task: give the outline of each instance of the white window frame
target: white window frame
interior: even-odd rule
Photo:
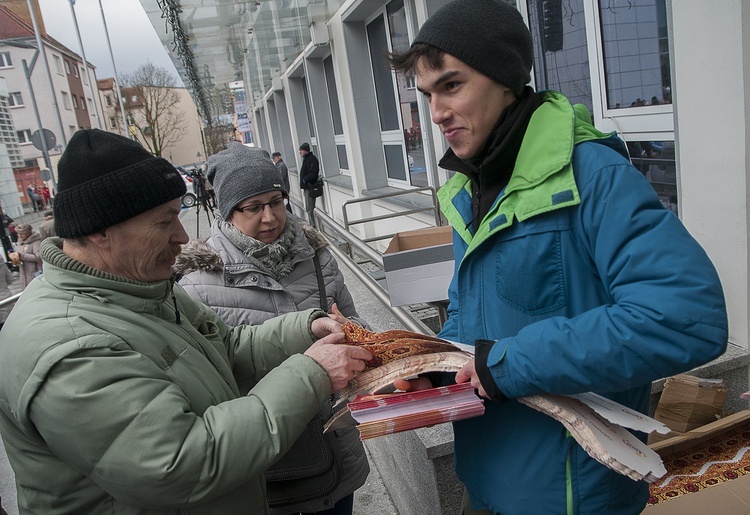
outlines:
[[[105,105],[108,107],[110,107],[114,104],[110,95],[105,95]]]
[[[58,75],[63,75],[61,60],[60,56],[56,55],[53,55],[56,71]]]
[[[79,105],[77,97],[75,94],[71,94],[72,104],[74,109],[78,109],[79,107]]]
[[[61,93],[64,108],[68,110],[71,110],[69,95],[67,92],[63,91]]]
[[[7,52],[0,52],[0,68],[12,68],[13,66],[10,52],[5,51]]]
[[[70,75],[71,71],[70,64],[68,60],[63,59],[65,70],[68,75]]]
[[[116,119],[113,115],[112,117],[109,117],[109,124],[111,129],[116,129],[117,127]]]
[[[674,133],[673,104],[633,108],[609,109],[607,105],[606,74],[604,68],[604,57],[602,41],[601,21],[597,1],[584,1],[584,11],[586,22],[592,92],[595,126],[604,132],[615,131],[626,140],[642,140],[649,141],[674,140]]]
[[[25,145],[32,144],[31,135],[31,129],[23,129],[16,131],[19,142],[19,145]]]
[[[79,77],[79,74],[77,62],[72,64],[73,73],[75,77]]]
[[[16,92],[8,92],[8,108],[17,108],[24,107],[23,97],[21,92],[20,91]]]

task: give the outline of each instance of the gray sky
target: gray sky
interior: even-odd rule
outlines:
[[[101,0],[101,10],[99,0],[75,0],[75,11],[87,61],[95,66],[98,79],[115,76],[101,13],[103,9],[114,57],[117,74],[129,73],[147,61],[166,69],[175,77],[178,85],[182,83],[167,53],[138,0]],[[69,0],[39,0],[45,26],[48,33],[72,50],[81,54],[81,50],[75,30],[75,25],[70,9]]]

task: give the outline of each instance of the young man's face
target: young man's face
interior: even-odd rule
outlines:
[[[516,100],[516,96],[509,88],[498,83],[447,53],[443,57],[443,66],[439,69],[432,69],[426,62],[424,56],[419,60],[416,70],[417,87],[425,96],[429,102],[432,121],[439,126],[454,153],[461,159],[468,159],[474,157],[482,147],[505,109]]]

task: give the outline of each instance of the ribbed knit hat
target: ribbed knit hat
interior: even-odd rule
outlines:
[[[170,162],[162,158],[154,156],[137,142],[122,136],[97,129],[75,131],[58,163],[58,188],[53,207],[56,234],[63,238],[76,238],[92,234],[127,220],[185,194],[186,186],[180,175]]]
[[[208,168],[207,177],[214,187],[217,203],[221,215],[226,221],[235,207],[245,199],[271,191],[279,190],[287,197],[288,193],[285,188],[279,171],[267,151],[260,148],[246,146],[238,142],[231,142],[226,149],[208,158]]]
[[[531,81],[530,73],[533,63],[533,43],[531,34],[518,10],[507,3],[497,0],[454,0],[441,8],[426,20],[412,44],[423,43],[433,46],[455,57],[476,70],[499,83],[508,87],[520,96],[525,86]]]
[[[311,149],[309,143],[305,142],[304,142],[300,145],[299,150],[303,150],[309,152],[310,152]]]

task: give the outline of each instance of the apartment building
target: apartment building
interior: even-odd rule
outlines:
[[[19,190],[24,202],[28,203],[25,191],[30,182],[41,187],[42,181],[37,170],[48,167],[42,151],[33,144],[32,135],[42,127],[53,134],[48,150],[53,173],[65,145],[75,131],[84,128],[99,127],[99,121],[96,90],[95,67],[88,62],[86,68],[81,57],[61,43],[45,33],[42,24],[40,29],[42,48],[38,48],[34,28],[29,19],[16,13],[22,10],[16,1],[15,10],[0,2],[0,76],[5,79],[9,112],[14,124],[22,161],[25,171],[18,176]],[[46,182],[52,190],[54,179]]]

